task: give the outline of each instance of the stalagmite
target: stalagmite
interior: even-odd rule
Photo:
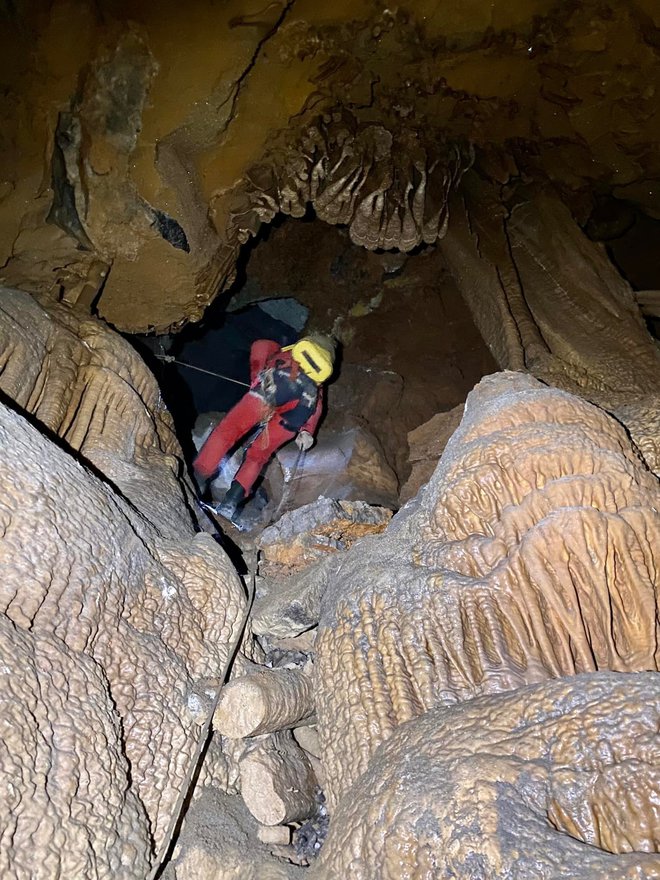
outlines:
[[[260,744],[241,761],[241,790],[244,802],[254,817],[263,825],[277,825],[305,819],[313,813],[316,807],[315,796],[317,781],[307,756],[297,745],[290,734],[285,732],[277,734]]]
[[[311,678],[300,669],[264,669],[239,678],[225,686],[212,723],[217,731],[228,737],[238,738],[276,732],[312,720],[315,712]]]

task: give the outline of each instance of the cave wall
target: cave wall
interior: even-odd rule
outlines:
[[[208,301],[232,281],[239,245],[281,210],[299,217],[310,202],[323,220],[348,225],[352,240],[364,246],[409,249],[445,233],[448,218],[447,196],[474,157],[501,184],[522,174],[553,181],[583,220],[589,214],[593,186],[607,189],[658,214],[660,166],[655,99],[659,83],[660,14],[652,0],[629,3],[546,1],[467,4],[449,11],[428,0],[383,10],[368,0],[325,7],[297,0],[263,6],[257,2],[174,4],[44,2],[4,7],[1,79],[6,97],[0,147],[6,172],[0,195],[0,262],[4,279],[49,296],[98,301],[99,313],[121,329],[165,329],[199,317]],[[139,301],[126,293],[139,287]]]
[[[239,292],[227,302],[229,309],[270,296],[294,297],[309,310],[308,329],[333,334],[340,343],[340,367],[328,388],[327,414],[321,425],[319,438],[361,425],[374,434],[402,484],[409,474],[407,433],[436,414],[459,405],[480,378],[498,367],[483,339],[440,251],[432,246],[412,255],[368,251],[354,246],[346,228],[337,228],[316,220],[289,220],[270,227],[250,252]]]
[[[47,311],[24,292],[0,288],[0,652],[3,734],[0,749],[0,774],[4,793],[0,806],[0,874],[9,877],[144,877],[152,861],[164,853],[197,760],[217,679],[222,679],[232,646],[240,636],[245,604],[244,588],[229,558],[210,535],[199,531],[191,510],[181,452],[153,378],[131,347],[99,320],[58,304]]]
[[[657,88],[660,15],[652,0],[627,4],[555,2],[468,4],[450,11],[426,0],[383,11],[367,0],[330,6],[290,0],[281,3],[103,4],[61,2],[4,6],[2,71],[7,123],[0,130],[6,178],[0,187],[0,277],[37,293],[39,306],[14,291],[3,310],[2,376],[13,403],[0,413],[7,454],[2,461],[2,631],[11,714],[25,738],[1,752],[4,770],[19,782],[2,823],[4,870],[39,852],[50,872],[113,876],[160,857],[204,727],[215,676],[221,674],[245,604],[240,582],[214,541],[193,531],[179,449],[152,379],[89,311],[126,330],[166,330],[198,318],[209,301],[232,282],[239,247],[279,212],[302,216],[310,202],[320,219],[345,226],[353,243],[409,251],[437,241],[473,249],[469,267],[480,275],[462,290],[496,359],[609,407],[626,425],[650,465],[657,450],[657,357],[628,288],[611,278],[577,234],[598,186],[657,214]],[[486,382],[469,405],[463,425],[425,494],[381,538],[371,538],[305,577],[316,598],[321,625],[316,676],[325,765],[334,799],[345,816],[318,876],[372,867],[370,806],[397,813],[409,747],[436,748],[425,726],[439,732],[439,754],[461,724],[486,753],[494,740],[485,722],[497,715],[508,730],[542,703],[541,722],[555,744],[556,699],[583,702],[593,722],[580,728],[582,765],[589,774],[613,741],[628,740],[628,719],[657,699],[657,677],[644,677],[630,689],[592,670],[656,668],[657,484],[618,425],[589,404],[515,374]],[[406,846],[421,871],[439,856],[419,832],[421,815],[435,840],[459,814],[470,820],[475,802],[468,790],[444,822],[447,799],[407,801],[393,846]],[[537,801],[548,877],[559,877],[576,850],[566,836],[558,869],[548,822],[567,802],[544,743],[532,735],[527,758],[548,764]],[[592,798],[607,808],[634,784],[640,819],[632,822],[627,846],[645,852],[646,792],[654,784],[645,767]],[[579,824],[602,878],[634,864],[593,850],[605,843],[587,821]],[[526,777],[499,764],[485,787],[509,780],[506,819],[517,808]],[[493,771],[462,742],[448,773]],[[589,670],[579,683],[542,684],[500,703],[499,690]],[[100,745],[70,770],[85,725],[100,731]],[[485,702],[423,720],[413,716],[486,693]],[[504,382],[528,398],[509,409],[492,389]],[[566,269],[576,257],[594,271],[580,290]],[[495,185],[495,206],[475,240],[475,222]],[[592,788],[571,781],[568,799],[575,803]],[[478,175],[476,209],[460,203]],[[486,830],[500,834],[496,798]],[[558,735],[575,743],[570,712]],[[456,629],[428,628],[434,612]],[[487,492],[474,476],[482,453]],[[504,731],[501,760],[514,759]],[[647,707],[643,723],[651,730],[657,716]],[[548,279],[546,254],[562,283]],[[88,833],[70,819],[73,803]],[[564,307],[566,327],[549,310]],[[22,673],[27,692],[15,693]]]

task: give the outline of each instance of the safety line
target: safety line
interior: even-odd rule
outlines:
[[[146,880],[157,880],[171,858],[175,836],[184,813],[184,807],[191,794],[192,783],[211,730],[213,717],[216,709],[232,663],[239,649],[255,597],[256,587],[256,570],[258,562],[258,552],[254,554],[254,567],[250,578],[246,577],[244,581],[247,593],[245,610],[239,625],[236,636],[230,647],[221,675],[218,679],[219,685],[213,698],[206,719],[201,728],[191,760],[177,799],[161,846]]]
[[[222,379],[247,388],[252,387],[247,383],[215,372],[190,364],[180,361],[169,355],[155,355],[156,358],[167,363],[173,363]]]

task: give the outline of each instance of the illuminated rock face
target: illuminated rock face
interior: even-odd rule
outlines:
[[[523,373],[501,373],[484,379],[468,397],[463,421],[449,442],[431,480],[415,500],[396,516],[384,534],[361,541],[336,562],[329,560],[316,647],[316,702],[329,804],[333,810],[368,763],[379,744],[391,737],[397,726],[432,709],[558,677],[599,670],[630,672],[659,668],[657,625],[658,482],[635,454],[623,428],[601,410],[567,393],[549,389]]]
[[[464,298],[469,304],[476,323],[501,368],[526,369],[548,384],[570,391],[605,408],[625,424],[649,467],[660,475],[660,395],[660,350],[648,331],[629,284],[618,273],[601,248],[588,240],[557,195],[536,192],[515,202],[506,218],[501,214],[498,196],[473,176],[466,179],[461,193],[452,206],[453,225],[440,246]]]
[[[1,293],[0,386],[17,406],[2,409],[0,633],[9,734],[0,761],[12,787],[0,825],[0,874],[20,873],[37,852],[46,877],[142,875],[163,845],[204,719],[206,680],[220,675],[244,605],[240,585],[227,559],[210,538],[194,535],[180,452],[154,382],[132,351],[89,315],[93,308],[120,330],[163,330],[200,318],[209,301],[232,282],[241,245],[279,212],[299,217],[309,204],[326,223],[346,224],[353,242],[367,248],[409,249],[436,241],[500,368],[528,371],[560,392],[519,373],[490,378],[478,388],[427,489],[386,531],[309,570],[253,628],[285,638],[321,624],[313,649],[321,764],[333,813],[333,830],[318,876],[474,876],[475,871],[519,878],[528,867],[517,853],[530,851],[544,878],[564,877],[589,843],[584,877],[658,876],[657,861],[640,854],[658,845],[648,803],[658,784],[644,739],[657,724],[656,678],[626,674],[657,669],[657,483],[631,447],[623,428],[584,400],[603,406],[624,423],[648,466],[658,472],[658,349],[649,338],[631,292],[577,227],[589,217],[594,186],[660,217],[656,116],[660,20],[655,0],[558,5],[550,0],[510,0],[439,7],[436,0],[407,0],[381,12],[368,0],[161,4],[112,1],[103,5],[57,0],[2,26],[3,180],[0,184],[0,279],[36,292],[40,306],[15,291]],[[474,778],[487,816],[475,818]],[[187,870],[217,870],[200,855]],[[239,857],[226,871],[247,874]]]
[[[0,287],[0,347],[2,354],[0,389],[42,425],[100,472],[151,522],[170,537],[190,531],[189,499],[191,492],[184,479],[185,469],[181,448],[175,435],[172,419],[164,404],[155,379],[135,350],[102,322],[87,316],[84,311],[53,303],[44,308],[24,292]]]
[[[589,844],[584,876],[615,877],[631,867],[651,878],[657,861],[652,802],[657,781],[649,734],[657,725],[657,676],[638,673],[658,669],[657,611],[658,481],[635,453],[623,428],[599,408],[522,373],[506,372],[485,378],[467,399],[464,416],[426,488],[398,516],[339,505],[326,537],[346,538],[346,548],[324,558],[320,520],[301,541],[285,519],[264,541],[264,561],[276,572],[291,567],[285,590],[256,604],[234,677],[215,716],[215,783],[235,791],[238,763],[244,800],[261,817],[264,778],[271,793],[268,823],[306,817],[316,804],[316,781],[323,781],[331,811],[331,833],[321,860],[309,876],[401,877],[411,864],[421,877],[469,877],[476,861],[487,872],[516,877],[531,857],[544,879],[563,877],[579,840]],[[45,876],[107,877],[145,875],[164,847],[231,646],[238,636],[246,600],[227,556],[186,517],[185,488],[170,477],[181,454],[152,378],[130,348],[106,326],[62,305],[46,310],[19,291],[2,292],[3,356],[0,385],[16,399],[0,410],[0,634],[2,695],[9,723],[0,752],[0,772],[10,797],[0,804],[0,863],[3,875],[20,877],[36,854]],[[228,838],[227,872],[300,876],[261,850],[242,858]],[[211,874],[218,859],[197,840],[183,848],[176,872],[198,864]],[[268,651],[298,656],[299,668],[269,668],[253,632],[275,639]],[[222,755],[218,736],[229,728],[236,738]],[[319,736],[303,737],[296,726],[315,722]],[[261,722],[240,714],[246,706],[257,706]],[[303,571],[291,565],[312,550]]]
[[[660,682],[657,674],[643,673],[626,676],[598,673],[538,685],[496,697],[480,697],[450,709],[437,709],[401,726],[374,755],[366,773],[352,786],[333,817],[330,833],[313,877],[318,880],[343,877],[434,880],[480,878],[556,880],[576,876],[597,880],[622,880],[629,877],[657,878],[660,874],[656,798],[660,781],[654,744],[660,709]]]
[[[181,454],[165,414],[154,404],[155,382],[132,349],[104,325],[60,308],[53,319],[24,294],[5,290],[1,299],[3,354],[0,386],[16,399],[0,413],[0,618],[2,654],[3,746],[0,757],[3,790],[12,794],[1,801],[0,862],[2,876],[25,876],[29,866],[39,865],[36,877],[92,877],[143,876],[153,856],[160,853],[210,708],[207,682],[221,676],[244,609],[244,591],[229,559],[208,534],[196,534],[172,465]]]
[[[477,152],[480,172],[500,185],[524,175],[554,182],[581,216],[589,213],[588,189],[595,182],[659,215],[660,170],[652,114],[660,80],[656,56],[660,19],[652,0],[626,4],[586,2],[569,11],[547,0],[471,4],[440,12],[435,2],[404,2],[380,12],[367,0],[342,0],[329,7],[308,3],[200,2],[189,8],[112,0],[100,15],[94,5],[58,0],[36,14],[25,13],[3,27],[8,120],[3,127],[6,183],[0,191],[0,259],[6,279],[45,293],[63,290],[74,298],[96,296],[105,277],[98,310],[117,327],[133,330],[162,329],[199,317],[206,303],[231,281],[240,244],[280,210],[298,217],[309,203],[327,222],[348,224],[353,240],[363,246],[408,249],[445,233],[448,215],[447,197]],[[47,212],[72,238],[42,224]],[[44,192],[43,180],[51,178],[53,192]],[[75,251],[70,241],[77,240],[88,252]]]

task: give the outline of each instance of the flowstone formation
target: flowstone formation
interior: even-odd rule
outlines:
[[[520,373],[508,372],[485,378],[468,397],[464,415],[428,485],[382,531],[376,511],[362,510],[354,530],[377,530],[324,558],[322,508],[302,509],[263,535],[262,578],[244,650],[249,652],[223,694],[214,719],[215,730],[238,746],[242,797],[255,817],[268,826],[296,828],[293,846],[272,848],[285,861],[303,852],[313,878],[339,878],[538,877],[555,880],[578,872],[586,877],[660,877],[656,804],[658,789],[656,727],[660,709],[658,631],[659,484],[630,443],[624,429],[601,409]],[[314,779],[323,787],[330,830],[325,846],[322,815],[311,807]],[[348,509],[338,527],[350,531]],[[307,515],[310,533],[300,531]],[[314,850],[299,842],[312,839]]]
[[[547,0],[464,4],[451,10],[433,0],[408,0],[388,8],[368,0],[341,0],[330,7],[300,0],[235,0],[222,6],[203,0],[190,8],[113,0],[103,5],[56,0],[25,9],[10,6],[4,14],[2,83],[8,109],[2,137],[6,179],[0,190],[0,258],[5,280],[48,296],[98,304],[99,312],[118,328],[135,331],[162,330],[199,318],[208,302],[234,280],[240,245],[278,212],[301,216],[310,205],[324,221],[346,224],[354,241],[364,247],[409,249],[435,241],[447,231],[451,193],[474,161],[481,174],[504,190],[532,180],[557,187],[582,223],[590,217],[593,190],[625,199],[656,217],[660,211],[654,101],[660,84],[657,60],[660,18],[655,0],[570,2]]]
[[[435,709],[401,726],[375,754],[366,773],[361,777],[336,811],[314,880],[334,880],[341,877],[370,880],[477,878],[540,880],[579,877],[588,880],[617,880],[659,877],[657,794],[660,786],[657,752],[657,728],[660,717],[660,681],[657,674],[618,675],[599,673],[541,684],[498,697],[481,697],[449,709]]]
[[[468,397],[463,421],[447,445],[434,475],[416,499],[400,512],[383,535],[367,539],[350,549],[325,583],[316,648],[316,702],[328,801],[332,810],[367,764],[377,745],[388,738],[398,725],[431,709],[557,677],[605,669],[626,672],[659,669],[657,556],[660,525],[658,480],[635,454],[624,429],[600,409],[520,373],[504,373],[485,378]]]
[[[660,878],[657,773],[660,350],[646,328],[657,328],[657,291],[634,291],[609,263],[602,245],[636,217],[660,218],[660,168],[656,107],[660,81],[660,12],[656,0],[509,0],[456,4],[408,0],[386,7],[371,0],[234,0],[171,4],[45,0],[38,4],[4,4],[0,26],[0,154],[0,405],[0,700],[0,875],[12,877],[145,877],[171,856],[162,880],[337,878]],[[128,343],[110,330],[168,333],[200,319],[213,298],[234,296],[246,243],[280,215],[323,221],[370,254],[372,289],[352,265],[320,260],[320,238],[308,238],[309,261],[298,260],[299,300],[357,351],[369,334],[383,352],[375,365],[345,349],[340,382],[361,388],[358,420],[337,418],[332,449],[349,459],[353,502],[315,498],[325,456],[312,471],[312,507],[286,515],[246,553],[257,592],[249,620],[244,585],[214,537],[199,531],[185,463],[157,384]],[[462,296],[491,355],[466,363],[435,342],[436,325],[450,326]],[[463,350],[475,342],[476,330],[462,317],[447,334]],[[394,351],[384,339],[404,321],[421,328]],[[398,277],[407,259],[425,262],[424,286]],[[400,363],[415,361],[405,407]],[[495,364],[505,372],[483,379],[462,407],[466,390]],[[320,270],[326,281],[303,303]],[[427,410],[415,404],[433,382]],[[404,437],[410,435],[410,483]]]
[[[545,382],[581,396],[610,411],[625,424],[649,467],[660,475],[660,396],[660,348],[648,331],[630,285],[619,275],[604,251],[578,228],[565,204],[554,194],[523,190],[503,205],[497,188],[489,188],[475,176],[468,176],[453,206],[454,222],[440,248],[487,344],[502,369],[526,369]]]
[[[159,387],[135,350],[104,324],[80,311],[58,303],[43,307],[25,292],[0,287],[0,390],[67,447],[100,473],[152,523],[165,535],[172,538],[191,530],[190,500],[193,492],[186,482],[184,461],[171,418],[163,403]]]
[[[164,878],[357,877],[532,876],[560,880],[574,862],[585,877],[660,877],[654,807],[658,784],[654,736],[658,718],[658,480],[645,466],[621,425],[596,406],[520,372],[497,373],[477,385],[428,485],[398,514],[356,502],[321,501],[287,515],[261,536],[255,607],[244,633],[245,592],[228,558],[208,534],[196,532],[177,471],[181,455],[152,378],[130,347],[104,325],[63,304],[44,308],[19,291],[4,290],[0,299],[3,337],[1,432],[0,643],[4,711],[0,771],[8,796],[0,807],[0,868],[6,877],[144,877],[166,857],[166,845],[185,804],[186,818]],[[191,783],[209,722],[213,730],[193,793]],[[241,639],[229,681],[214,703],[232,651]]]
[[[0,624],[2,628],[2,670],[3,730],[0,764],[3,792],[0,828],[0,874],[9,877],[142,877],[163,851],[193,771],[214,695],[240,633],[245,604],[244,588],[226,555],[209,535],[196,532],[179,483],[167,476],[180,453],[165,413],[146,408],[158,397],[156,383],[131,349],[99,322],[77,319],[75,313],[58,307],[54,321],[24,294],[5,290],[0,299],[4,338],[0,383],[4,393],[0,416],[0,524]],[[159,490],[161,503],[151,503]]]

